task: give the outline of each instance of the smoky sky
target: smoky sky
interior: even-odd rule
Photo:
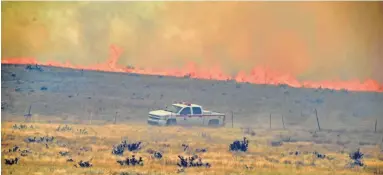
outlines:
[[[87,65],[105,62],[109,56],[109,45],[114,44],[122,48],[123,52],[118,62],[120,66],[133,66],[145,68],[159,67],[164,68],[180,68],[191,62],[202,68],[217,66],[229,74],[234,74],[241,70],[250,72],[255,66],[261,66],[292,74],[302,80],[343,80],[372,78],[383,83],[383,74],[381,70],[383,65],[383,3],[379,2],[207,2],[2,2],[2,58],[33,57],[40,61],[47,61],[51,60],[63,62],[68,61],[75,65]]]

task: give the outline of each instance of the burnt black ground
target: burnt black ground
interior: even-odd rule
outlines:
[[[148,110],[161,108],[175,101],[187,101],[200,104],[209,110],[226,113],[230,122],[231,114],[233,110],[235,121],[235,126],[244,126],[269,128],[269,115],[272,114],[272,128],[282,128],[281,117],[283,114],[286,128],[316,129],[317,127],[314,109],[317,109],[322,129],[326,130],[349,131],[360,131],[371,132],[374,128],[374,122],[378,118],[378,131],[383,132],[383,93],[371,92],[360,92],[338,91],[323,89],[294,88],[283,86],[259,85],[229,81],[200,80],[194,79],[105,72],[85,71],[61,68],[43,66],[43,72],[25,69],[26,65],[2,65],[1,75],[2,101],[2,120],[14,120],[24,115],[32,104],[32,115],[43,119],[58,118],[57,122],[74,121],[81,119],[88,120],[90,110],[94,120],[113,121],[117,111],[119,122],[146,122]]]

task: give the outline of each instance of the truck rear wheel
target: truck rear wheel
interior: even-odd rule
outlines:
[[[167,126],[176,125],[177,124],[176,119],[168,119],[166,123]]]
[[[208,125],[209,126],[219,126],[219,120],[217,119],[211,119],[213,120],[209,120]]]

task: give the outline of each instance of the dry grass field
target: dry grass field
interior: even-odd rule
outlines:
[[[88,125],[73,124],[67,125],[73,129],[69,131],[56,131],[60,124],[38,123],[24,123],[2,122],[2,174],[130,174],[249,174],[375,174],[383,173],[383,155],[378,146],[364,146],[361,150],[365,155],[363,161],[366,166],[350,168],[345,166],[351,162],[347,151],[342,151],[342,146],[333,144],[316,144],[312,142],[290,142],[285,140],[280,146],[272,146],[270,141],[275,141],[277,137],[290,136],[294,131],[284,130],[278,130],[252,129],[250,133],[244,129],[236,128],[201,128],[176,126],[172,127],[159,127],[140,124],[129,124],[107,125],[98,124]],[[207,162],[211,164],[211,168],[203,167],[186,167],[183,171],[176,165],[179,160],[178,155],[191,156],[195,154],[202,158],[202,162]],[[141,141],[142,145],[140,150],[132,152],[126,150],[122,156],[112,155],[112,147],[126,139],[129,143]],[[235,140],[241,140],[245,135],[249,140],[249,148],[247,152],[229,152],[229,145]],[[143,157],[144,162],[143,166],[121,166],[116,161],[132,155]],[[29,137],[42,137],[44,136],[54,137],[53,142],[35,143],[28,143],[24,140]],[[82,168],[73,166],[81,160],[86,161],[90,160],[94,167],[88,168]],[[4,159],[19,157],[19,164],[11,165],[4,165]],[[157,159],[147,150],[154,150],[162,153],[163,158]],[[16,125],[24,124],[29,127],[25,129],[16,129],[12,127]],[[314,151],[327,155],[325,158],[319,158],[313,154]],[[15,152],[9,152],[9,148],[16,146],[21,147]],[[31,151],[22,157],[20,152],[27,149]],[[206,149],[206,152],[197,152],[196,149]],[[85,129],[88,133],[80,133],[79,129]],[[70,154],[63,156],[59,154],[66,151]],[[181,145],[186,144],[190,146],[186,149]],[[66,162],[71,157],[75,162]],[[298,150],[299,154],[295,155]]]
[[[383,174],[383,93],[337,91],[322,89],[291,88],[283,85],[279,86],[257,85],[228,81],[198,80],[194,79],[87,71],[82,72],[75,70],[50,67],[42,67],[43,71],[29,70],[22,65],[2,65],[2,95],[1,130],[2,174],[218,174],[313,174]],[[200,104],[210,110],[225,113],[229,119],[226,127],[218,128],[183,127],[179,126],[169,127],[148,126],[146,122],[148,111],[160,108],[173,102],[183,100]],[[197,154],[204,163],[209,163],[211,167],[189,167],[181,169],[176,165],[180,162],[179,155],[188,157]],[[121,143],[125,139],[129,143],[142,142],[141,149],[132,152],[127,150],[120,156],[112,154],[113,146]],[[228,147],[236,140],[242,140],[244,136],[249,140],[248,150],[244,152],[231,152]],[[351,161],[349,154],[359,148],[364,155],[362,160],[365,166],[349,168]],[[121,166],[117,161],[133,156],[144,158],[143,166]],[[50,141],[27,143],[26,138],[55,137]],[[93,166],[89,168],[74,167],[80,160],[92,162]],[[18,164],[6,165],[4,160],[19,157]],[[24,124],[24,115],[28,113],[30,106],[32,121]],[[314,110],[317,110],[322,130],[318,131]],[[57,131],[57,127],[63,128],[66,124],[73,129],[69,131]],[[235,113],[234,128],[231,128],[230,112]],[[160,159],[154,157],[153,151],[159,152],[164,156]],[[29,126],[23,129],[12,128],[16,124]],[[284,115],[285,130],[282,126],[281,119]],[[272,117],[271,130],[269,122],[270,113]],[[112,123],[117,115],[117,125]],[[196,151],[205,148],[206,152]],[[374,126],[375,120],[377,125],[376,132]],[[20,149],[12,150],[14,146]],[[188,145],[187,149],[181,145]]]

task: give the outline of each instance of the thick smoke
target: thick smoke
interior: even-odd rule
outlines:
[[[234,74],[241,70],[249,71],[256,66],[268,67],[283,72],[290,73],[302,80],[319,80],[360,79],[373,78],[383,83],[381,68],[383,64],[383,50],[381,45],[383,40],[383,7],[381,2],[2,2],[2,58],[13,57],[35,57],[40,61],[52,60],[71,63],[77,65],[86,65],[104,62],[108,57],[110,44],[115,44],[124,50],[117,64],[124,66],[176,68],[192,62],[201,67],[217,66],[226,72]]]

